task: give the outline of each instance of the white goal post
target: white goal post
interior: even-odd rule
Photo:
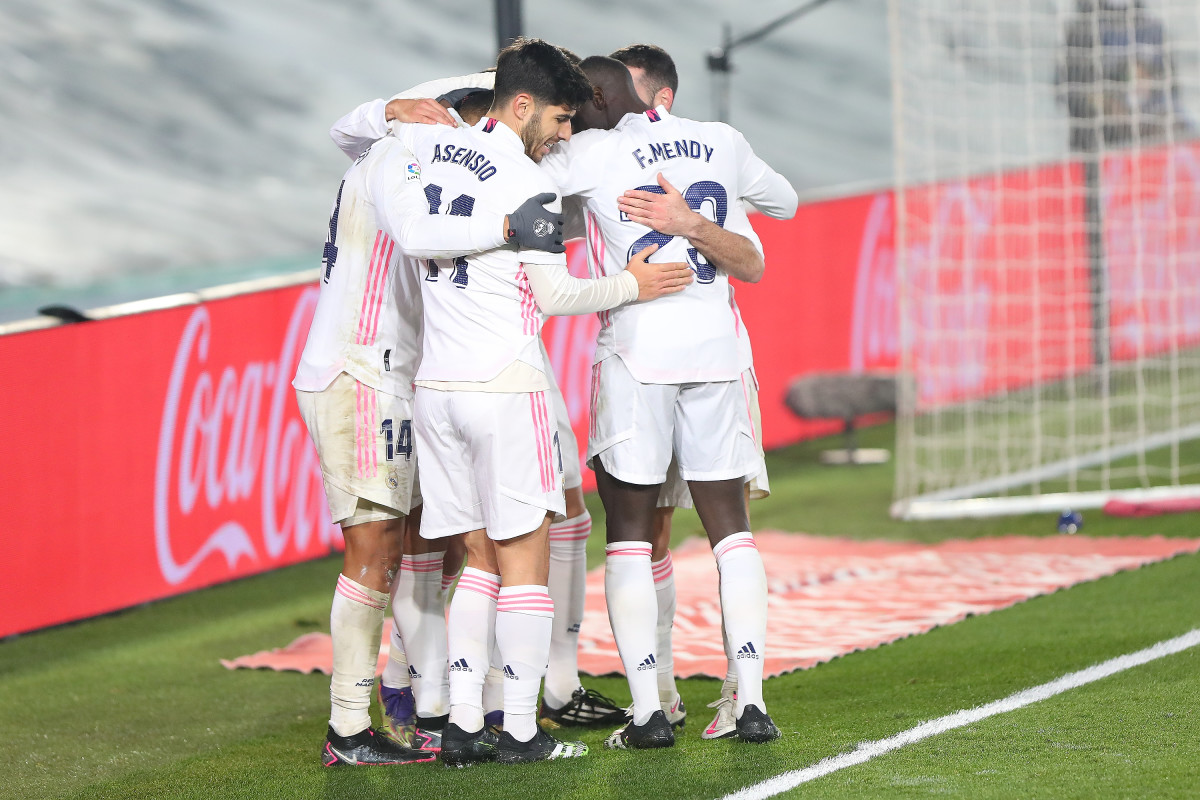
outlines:
[[[1149,500],[1200,496],[1200,330],[1200,2],[1196,0],[889,0],[893,92],[896,199],[896,261],[901,347],[894,516],[912,519],[994,515],[1102,506],[1108,499]]]

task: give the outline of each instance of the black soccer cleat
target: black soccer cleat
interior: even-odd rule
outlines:
[[[528,763],[538,761],[580,757],[588,754],[588,746],[580,741],[561,741],[550,735],[539,725],[533,738],[527,742],[522,742],[515,739],[510,732],[504,731],[500,734],[496,759],[499,763],[510,764]]]
[[[605,746],[611,749],[647,749],[672,747],[676,743],[672,725],[663,711],[659,710],[653,713],[646,723],[640,726],[631,721],[625,727],[613,732],[605,741]]]
[[[441,733],[441,748],[439,754],[441,761],[448,766],[462,767],[477,763],[481,763],[496,760],[498,736],[486,726],[475,732],[466,732],[456,724],[447,722]]]
[[[560,708],[549,708],[543,699],[539,716],[542,721],[548,721],[560,726],[607,726],[615,724],[621,724],[631,719],[626,709],[618,706],[610,699],[595,691],[581,686],[574,691],[570,700]]]
[[[433,761],[436,757],[436,753],[411,748],[399,743],[369,727],[351,736],[346,737],[338,735],[331,726],[327,733],[327,739],[322,752],[322,764],[327,767],[342,765],[355,766],[380,765],[398,765]]]
[[[737,737],[743,741],[755,743],[764,743],[781,738],[781,732],[771,719],[769,715],[762,711],[755,705],[747,705],[736,721],[736,729]]]

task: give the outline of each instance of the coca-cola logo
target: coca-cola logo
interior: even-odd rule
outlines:
[[[854,373],[877,367],[894,368],[898,358],[899,332],[894,250],[894,228],[891,193],[879,193],[873,197],[864,225],[857,266],[851,333],[850,366]]]
[[[303,290],[294,307],[276,361],[230,358],[234,363],[220,364],[210,360],[215,336],[210,310],[202,304],[191,313],[177,346],[163,410],[157,454],[154,507],[155,547],[161,574],[171,586],[184,582],[212,556],[219,553],[231,573],[243,558],[264,566],[286,555],[306,553],[313,544],[327,548],[339,533],[329,522],[317,459],[303,424],[296,413],[291,380],[315,309],[317,289]],[[240,334],[233,330],[224,333],[232,339]]]
[[[1157,353],[1200,339],[1200,255],[1200,162],[1195,148],[1179,146],[1166,151],[1124,155],[1106,161],[1104,175],[1104,252],[1108,270],[1112,354],[1117,359]]]

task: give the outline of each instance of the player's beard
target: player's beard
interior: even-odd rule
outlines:
[[[541,128],[542,108],[536,105],[530,118],[521,129],[520,134],[527,156],[535,162],[540,162],[543,157],[542,148],[546,141]]]

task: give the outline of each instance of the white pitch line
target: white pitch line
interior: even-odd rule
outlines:
[[[854,751],[827,758],[809,767],[784,773],[725,796],[722,800],[764,800],[813,780],[947,731],[966,726],[983,719],[1027,706],[1056,695],[1160,658],[1177,653],[1200,644],[1200,628],[1133,653],[1120,656],[1080,671],[1070,673],[1050,682],[1018,692],[1006,698],[971,709],[962,710],[921,724],[886,739],[861,743]]]

